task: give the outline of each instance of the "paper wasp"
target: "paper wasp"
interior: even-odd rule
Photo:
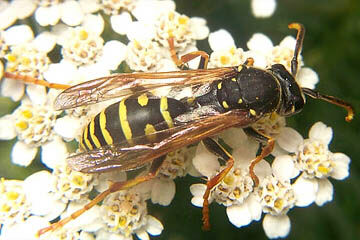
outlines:
[[[297,30],[296,44],[291,65],[291,74],[280,64],[275,64],[265,69],[253,68],[253,59],[250,58],[241,66],[206,69],[209,57],[205,52],[199,51],[188,54],[178,59],[171,40],[169,42],[173,60],[180,68],[196,57],[200,57],[199,69],[168,72],[118,74],[93,80],[68,88],[56,98],[55,107],[62,110],[91,104],[123,96],[121,101],[111,105],[93,118],[83,132],[80,144],[83,151],[68,157],[68,163],[74,170],[89,173],[97,173],[115,170],[129,171],[151,164],[148,174],[123,182],[112,183],[108,189],[100,194],[84,207],[70,216],[39,231],[39,235],[54,230],[74,219],[101,201],[111,193],[128,188],[153,178],[157,175],[167,153],[196,142],[202,141],[209,151],[217,155],[226,161],[226,167],[219,173],[208,181],[203,204],[203,222],[205,230],[209,228],[208,198],[211,190],[223,179],[233,166],[235,160],[226,150],[211,137],[230,127],[239,127],[263,144],[261,152],[251,163],[248,170],[256,186],[259,180],[252,169],[258,162],[271,153],[274,146],[274,139],[259,132],[250,125],[273,112],[286,117],[300,112],[305,104],[305,95],[343,107],[347,110],[346,121],[351,121],[354,114],[352,106],[343,100],[317,92],[307,88],[301,88],[295,81],[298,68],[298,56],[301,52],[305,31],[303,25],[294,22],[287,27]],[[148,92],[163,86],[182,87],[191,87],[196,89],[193,96],[178,100],[170,97],[155,97]]]

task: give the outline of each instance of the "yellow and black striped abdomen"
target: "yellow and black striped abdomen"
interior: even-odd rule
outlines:
[[[156,134],[154,135],[157,131],[173,127],[173,119],[178,116],[186,112],[187,108],[185,104],[175,99],[164,97],[160,98],[154,97],[149,98],[145,95],[139,96],[141,97],[125,99],[109,106],[100,113],[96,115],[84,130],[80,144],[83,149],[91,150],[102,146],[109,145],[126,141],[129,145],[140,144],[135,137],[143,136],[147,136],[146,141],[150,142],[156,140]]]

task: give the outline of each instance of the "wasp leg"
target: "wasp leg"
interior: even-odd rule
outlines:
[[[246,66],[251,67],[252,67],[254,63],[254,59],[251,57],[249,57],[249,59],[248,57],[244,63]]]
[[[255,186],[258,186],[259,182],[258,178],[254,172],[254,168],[256,164],[260,162],[260,161],[271,153],[274,147],[275,141],[275,139],[269,136],[267,136],[261,133],[250,127],[246,128],[244,128],[244,132],[249,136],[253,137],[254,138],[261,143],[262,147],[261,148],[261,152],[256,158],[252,160],[250,165],[249,168],[249,173],[255,184]],[[265,146],[263,145],[265,142]]]
[[[25,83],[39,85],[44,86],[50,88],[58,89],[62,90],[66,89],[70,87],[70,85],[59,84],[55,83],[51,83],[44,80],[39,79],[28,76],[18,74],[14,74],[9,72],[4,72],[4,76],[5,78],[9,78],[17,80],[20,80]]]
[[[127,181],[121,182],[112,182],[108,189],[98,195],[81,209],[73,213],[69,216],[55,223],[54,223],[47,227],[39,230],[37,234],[39,236],[49,231],[54,231],[60,228],[69,222],[75,219],[100,202],[106,197],[110,194],[118,191],[127,189],[139,184],[150,180],[156,177],[166,157],[166,155],[158,158],[153,161],[150,168],[149,173],[143,176],[139,176],[133,179]]]
[[[202,141],[207,149],[214,154],[220,157],[224,160],[226,161],[226,166],[223,170],[213,177],[207,182],[207,187],[205,192],[203,196],[203,207],[202,211],[203,217],[202,216],[203,226],[203,230],[209,230],[210,228],[209,215],[209,203],[208,199],[211,191],[215,186],[221,182],[231,169],[232,168],[234,164],[234,160],[230,153],[229,153],[220,145],[217,142],[210,138],[207,138],[203,140]]]
[[[174,46],[174,40],[173,38],[169,38],[168,40],[171,56],[171,57],[173,61],[180,69],[184,70],[188,69],[187,63],[197,57],[200,57],[200,62],[198,68],[199,69],[207,69],[208,62],[209,60],[209,56],[206,52],[202,51],[197,51],[191,52],[182,56],[181,56],[180,60],[178,57]]]

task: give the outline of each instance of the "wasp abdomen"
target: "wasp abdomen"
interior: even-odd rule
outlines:
[[[187,111],[187,108],[185,104],[173,98],[161,97],[149,97],[145,95],[142,95],[136,98],[129,98],[113,104],[109,106],[93,118],[84,131],[81,140],[81,147],[84,149],[90,150],[101,147],[101,146],[110,145],[127,141],[129,145],[140,144],[136,138],[142,136],[147,136],[146,141],[150,142],[156,140],[156,132],[162,130],[173,127],[173,119]]]

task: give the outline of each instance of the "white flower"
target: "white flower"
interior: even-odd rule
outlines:
[[[85,0],[73,1],[75,0],[67,0],[63,1],[51,1],[53,2],[45,1],[41,1],[40,5],[35,12],[35,18],[38,23],[42,26],[54,25],[58,23],[60,19],[66,24],[70,26],[75,26],[81,24],[84,18],[87,13],[95,12],[99,9],[99,5],[95,1]]]
[[[36,235],[38,230],[47,226],[49,223],[47,220],[41,217],[36,216],[32,216],[30,217],[24,221],[13,225],[4,225],[2,228],[1,235],[1,239],[24,239],[24,236],[26,236],[28,240],[35,240],[39,239]]]
[[[7,61],[5,71],[15,74],[24,75],[40,79],[43,79],[43,74],[47,69],[50,63],[50,59],[47,57],[47,53],[52,50],[55,45],[55,39],[47,33],[45,32],[39,35],[34,39],[33,33],[29,26],[25,25],[17,25],[19,26],[11,27],[3,33],[5,43],[10,46],[10,51],[6,51],[5,58]],[[1,90],[2,95],[10,97],[15,101],[18,101],[23,96],[25,87],[21,81],[5,78],[2,83]]]
[[[345,179],[349,174],[349,168],[350,158],[342,153],[333,153],[329,151],[328,146],[332,138],[332,129],[321,122],[316,122],[309,131],[309,139],[303,140],[301,136],[296,138],[296,141],[290,141],[286,144],[286,148],[295,154],[293,158],[295,165],[302,173],[298,178],[294,184],[294,188],[297,199],[297,206],[306,206],[310,204],[314,201],[320,206],[327,202],[332,200],[333,190],[331,182],[326,178],[331,177],[340,180]],[[285,140],[283,144],[285,146]]]
[[[36,7],[36,3],[34,1],[30,0],[15,0],[10,2],[2,1],[0,4],[0,29],[4,29],[8,27],[14,23],[17,19],[24,19],[30,16],[34,11]]]
[[[148,233],[152,235],[158,235],[162,232],[163,228],[162,224],[155,218],[147,214],[147,208],[145,200],[142,195],[130,190],[128,191],[124,190],[112,194],[105,198],[101,207],[102,213],[102,218],[106,226],[98,233],[109,238],[117,236],[127,239],[133,234],[135,234],[141,239],[149,239]]]
[[[34,158],[37,152],[38,147],[40,146],[44,149],[48,147],[57,151],[57,153],[63,153],[63,141],[56,139],[56,136],[52,130],[54,126],[56,117],[60,112],[55,111],[51,105],[53,97],[50,92],[46,95],[44,87],[34,86],[28,86],[28,94],[31,99],[25,98],[22,103],[13,113],[13,114],[2,117],[0,121],[0,130],[6,134],[0,134],[6,139],[10,139],[18,136],[18,141],[14,146],[12,152],[12,161],[17,164],[24,166],[28,166]],[[54,145],[48,145],[48,143],[55,140],[58,147],[54,147]]]
[[[255,17],[262,18],[266,18],[272,16],[276,8],[276,1],[274,0],[252,0],[251,3],[252,12]]]

